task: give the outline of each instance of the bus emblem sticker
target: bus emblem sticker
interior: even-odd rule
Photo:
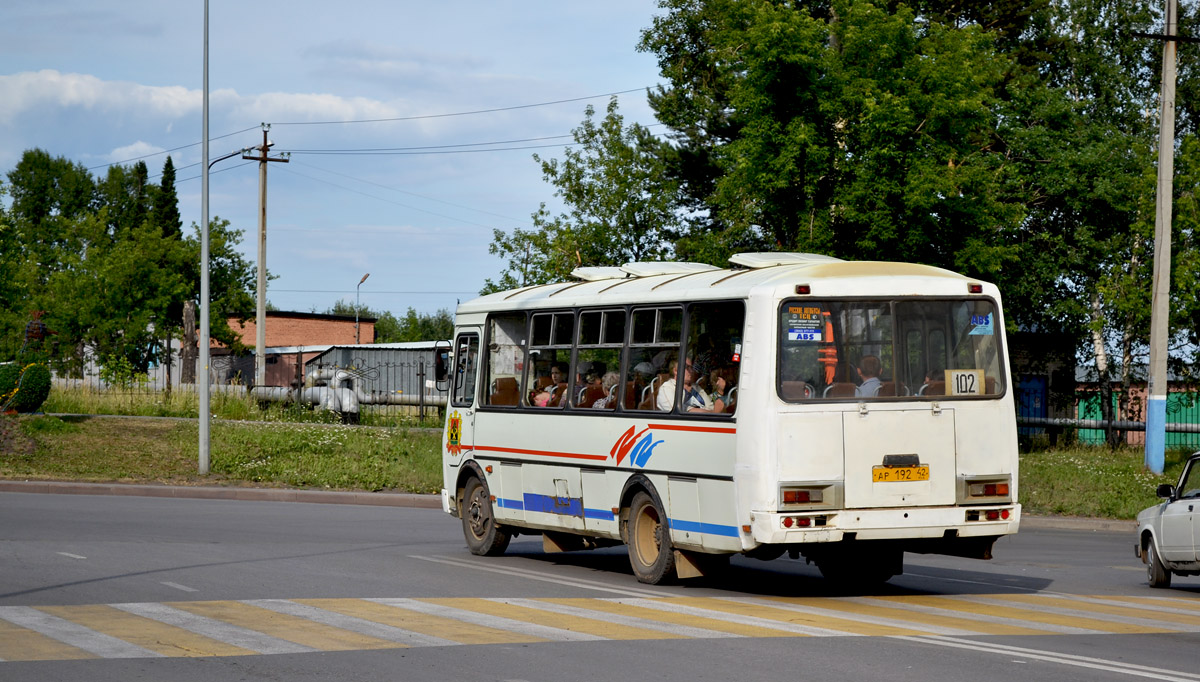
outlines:
[[[655,447],[665,441],[661,440],[655,441],[653,436],[648,427],[636,432],[636,427],[632,426],[617,439],[610,451],[610,456],[614,457],[618,466],[628,455],[633,465],[640,468],[645,466],[652,454]]]
[[[446,448],[448,453],[454,456],[461,454],[462,448],[461,444],[462,426],[462,419],[459,411],[454,411],[449,415],[447,423],[447,443]]]

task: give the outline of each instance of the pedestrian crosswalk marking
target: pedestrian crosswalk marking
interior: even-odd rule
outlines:
[[[441,598],[277,599],[42,606],[0,606],[0,662],[108,658],[195,657],[491,644],[699,638],[888,636],[904,638],[954,638],[1003,635],[1200,632],[1200,600],[1186,598],[1038,593],[1028,594],[866,596],[862,597],[692,596],[581,598],[526,598],[504,597]]]

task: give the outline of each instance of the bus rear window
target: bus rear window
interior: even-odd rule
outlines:
[[[1004,392],[1003,363],[993,303],[989,300],[900,299],[894,300],[847,301],[806,299],[782,304],[778,332],[779,394],[784,401],[934,399],[997,396]]]

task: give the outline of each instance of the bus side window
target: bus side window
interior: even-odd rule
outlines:
[[[524,313],[509,313],[490,317],[488,324],[488,359],[487,372],[488,382],[485,388],[485,404],[496,406],[517,406],[521,401],[521,382],[526,359],[525,355],[526,317]]]
[[[460,335],[457,340],[455,348],[455,358],[453,376],[453,405],[461,407],[468,407],[473,404],[475,391],[478,357],[479,340],[478,335],[472,333]]]

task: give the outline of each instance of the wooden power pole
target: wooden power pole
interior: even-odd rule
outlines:
[[[274,144],[266,138],[271,125],[264,123],[262,127],[263,131],[263,145],[256,148],[260,153],[259,157],[243,155],[243,159],[259,161],[259,211],[258,236],[256,328],[254,386],[261,386],[265,384],[265,305],[266,271],[265,262],[266,256],[267,162],[287,162],[288,158],[273,158],[268,156],[268,150]]]

